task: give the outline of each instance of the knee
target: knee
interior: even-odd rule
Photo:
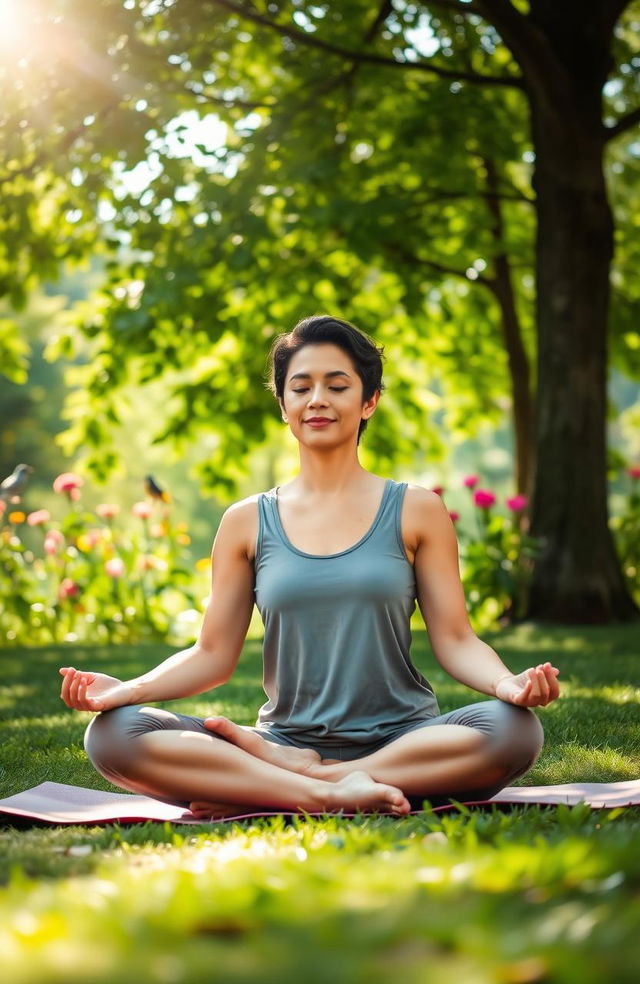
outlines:
[[[527,771],[535,764],[541,752],[544,741],[544,733],[538,717],[532,710],[513,705],[497,700],[495,711],[496,716],[495,729],[492,736],[495,753],[500,763],[507,769],[510,781]]]
[[[140,712],[145,709],[135,706],[122,706],[99,714],[89,723],[84,736],[84,744],[85,750],[94,767],[107,779],[120,778],[128,773],[135,764],[135,743],[131,740],[140,733]]]

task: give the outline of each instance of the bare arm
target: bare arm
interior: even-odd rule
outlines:
[[[198,639],[195,644],[170,656],[151,671],[124,682],[104,675],[67,667],[62,668],[63,680],[61,696],[67,705],[76,709],[101,710],[116,706],[173,699],[194,695],[220,685],[230,678],[237,664],[250,620],[253,604],[253,568],[247,553],[247,534],[251,524],[251,503],[241,503],[225,512],[216,536],[212,553],[212,581],[211,594]]]
[[[558,696],[559,690],[556,679],[558,671],[547,662],[515,676],[490,646],[477,637],[469,622],[459,571],[457,540],[453,524],[439,495],[413,486],[407,493],[407,526],[409,537],[415,545],[415,568],[419,606],[425,620],[434,653],[439,663],[456,680],[480,692],[499,697],[510,702],[531,706],[546,703]]]

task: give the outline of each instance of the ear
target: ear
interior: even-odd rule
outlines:
[[[288,423],[288,418],[285,410],[284,401],[278,397],[278,402],[280,407],[281,415],[283,422]]]
[[[361,416],[363,420],[368,420],[374,413],[381,395],[379,390],[376,390],[370,399],[364,403]]]

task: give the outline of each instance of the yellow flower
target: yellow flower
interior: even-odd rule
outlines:
[[[211,566],[211,557],[205,557],[197,560],[195,566],[196,571],[201,572],[205,572],[209,570]]]
[[[176,537],[176,541],[181,545],[185,546],[191,544],[191,539],[188,535],[183,533],[179,533]]]

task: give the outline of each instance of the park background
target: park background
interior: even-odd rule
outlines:
[[[55,703],[56,666],[72,658],[123,674],[140,672],[195,633],[208,591],[210,541],[227,502],[287,479],[295,468],[294,450],[265,385],[266,354],[273,337],[309,313],[328,312],[351,320],[385,346],[387,390],[361,448],[365,466],[440,490],[458,525],[463,575],[472,621],[517,670],[546,654],[562,664],[564,700],[543,712],[548,749],[526,782],[637,778],[640,761],[637,678],[640,541],[640,255],[640,3],[617,0],[556,4],[541,0],[444,0],[325,3],[225,0],[0,1],[0,266],[1,476],[27,462],[35,471],[3,494],[0,585],[3,681],[3,792],[13,792],[46,778],[108,788],[88,767],[80,748],[85,716],[65,714]],[[211,830],[186,838],[175,829],[4,832],[6,934],[16,980],[129,980],[146,970],[154,980],[203,980],[214,955],[229,980],[326,979],[385,979],[400,966],[408,980],[423,980],[427,964],[471,981],[633,981],[637,960],[637,832],[633,815],[576,810],[437,818],[429,813],[402,829],[385,820]],[[260,700],[257,622],[237,679],[218,698],[181,702],[187,713],[231,712],[248,724]],[[436,684],[444,709],[466,701],[464,690],[441,677],[416,621],[416,662]],[[90,973],[73,927],[89,896],[108,913],[99,932],[94,911],[80,917],[98,963]],[[206,917],[183,894],[202,899],[216,882],[226,888]],[[135,887],[138,870],[156,880],[157,909]],[[403,855],[405,882],[395,888],[388,859]],[[148,473],[168,495],[148,496]],[[129,906],[125,930],[117,914],[125,897]],[[174,925],[170,954],[161,940]]]

